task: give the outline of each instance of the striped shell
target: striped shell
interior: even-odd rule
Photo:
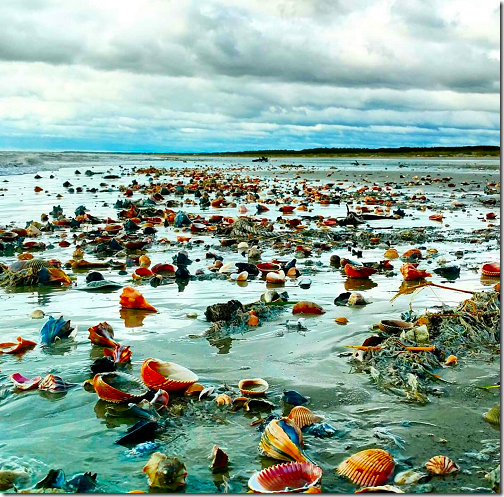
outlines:
[[[239,382],[238,386],[243,396],[257,396],[265,394],[269,388],[269,384],[264,379],[258,378],[253,379],[244,379]]]
[[[33,259],[29,260],[24,260],[15,262],[8,267],[9,272],[17,272],[26,269],[30,268],[37,272],[43,267],[50,268],[51,264],[45,260],[39,259]]]
[[[9,378],[14,384],[15,388],[19,389],[24,391],[38,388],[38,386],[42,379],[42,377],[38,376],[30,379],[30,378],[25,377],[19,373],[15,373],[11,375],[10,374]]]
[[[488,263],[483,265],[482,270],[482,274],[486,276],[495,277],[499,277],[500,275],[500,263]]]
[[[290,419],[301,429],[306,426],[309,426],[315,423],[322,421],[324,418],[315,414],[309,409],[303,406],[295,406],[291,411],[288,417]]]
[[[101,399],[112,403],[131,402],[137,402],[143,399],[148,391],[140,381],[134,377],[128,374],[120,372],[112,372],[110,373],[96,374],[92,380],[95,391]]]
[[[346,476],[355,484],[360,486],[369,487],[380,485],[386,482],[389,477],[393,472],[395,464],[392,455],[386,451],[381,449],[366,449],[355,454],[348,458],[339,465],[336,471],[340,474]]]
[[[460,468],[450,459],[448,457],[439,455],[432,458],[426,463],[426,469],[431,473],[438,475],[444,475],[458,472]]]
[[[322,469],[315,465],[309,462],[293,462],[280,464],[266,468],[259,472],[257,472],[249,479],[248,484],[249,489],[256,493],[284,493],[305,492],[309,490],[314,491],[320,491],[321,480],[322,476]]]
[[[49,374],[39,383],[38,388],[40,390],[47,391],[55,393],[68,391],[67,390],[77,384],[74,383],[69,383],[64,381],[61,377]]]
[[[301,431],[293,421],[286,418],[272,420],[266,427],[261,437],[259,448],[260,453],[269,457],[285,461],[291,461],[306,462],[308,461],[302,452],[303,440]]]
[[[152,358],[148,358],[143,363],[141,369],[141,376],[144,383],[152,390],[162,389],[169,392],[174,391],[185,390],[191,385],[197,382],[198,378],[196,374],[184,367],[175,363],[167,362]]]
[[[104,357],[110,357],[117,364],[130,362],[132,354],[132,351],[130,350],[130,346],[126,346],[119,344],[115,344],[113,349],[104,348]]]
[[[89,335],[88,337],[91,342],[97,345],[105,347],[114,347],[118,344],[113,340],[114,334],[113,328],[106,322],[103,322],[89,328],[88,329]]]

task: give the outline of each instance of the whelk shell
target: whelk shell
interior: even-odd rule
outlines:
[[[432,457],[426,464],[426,469],[431,473],[438,475],[444,475],[458,472],[460,468],[452,460],[445,456],[440,455]]]
[[[52,392],[64,392],[70,388],[76,385],[75,383],[69,383],[64,381],[61,377],[49,374],[39,383],[38,388],[40,390]]]
[[[291,411],[288,417],[290,419],[301,429],[306,426],[309,426],[315,423],[322,421],[324,418],[315,414],[309,409],[303,406],[295,406]]]
[[[197,382],[198,378],[196,374],[184,367],[175,363],[167,362],[152,358],[148,358],[143,363],[141,369],[141,375],[142,379],[147,386],[152,389],[162,389],[168,391],[175,391],[184,390],[191,385]]]
[[[132,351],[130,350],[130,346],[126,346],[119,344],[115,344],[113,349],[104,348],[104,357],[111,357],[113,361],[117,364],[130,362],[132,354]]]
[[[347,477],[355,484],[361,486],[369,486],[369,487],[381,485],[386,482],[389,477],[392,473],[395,465],[392,455],[386,451],[381,449],[366,449],[351,456],[341,463],[336,470],[338,473]]]
[[[309,462],[292,462],[275,465],[256,473],[249,479],[248,484],[249,489],[256,493],[278,493],[293,492],[316,493],[320,492],[320,488],[322,475],[322,469],[315,465]]]

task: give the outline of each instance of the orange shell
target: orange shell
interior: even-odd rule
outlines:
[[[147,302],[140,292],[131,287],[125,287],[120,297],[120,305],[125,308],[137,309],[141,309],[156,312],[158,311],[155,308]]]
[[[386,251],[385,250],[384,257],[387,259],[395,259],[399,257],[399,255],[396,249],[390,248]]]
[[[28,348],[32,348],[36,346],[36,342],[24,339],[18,335],[17,339],[17,343],[12,342],[8,342],[0,343],[0,354],[12,354],[19,353]]]
[[[337,317],[336,319],[335,317],[335,322],[339,324],[346,325],[348,323],[348,319],[345,317]]]
[[[445,366],[452,365],[452,364],[455,365],[457,364],[457,357],[454,355],[449,355],[444,364]]]
[[[190,396],[199,395],[200,392],[204,389],[203,385],[202,385],[198,383],[191,384],[184,392],[185,397],[186,396]]]
[[[304,301],[302,301],[295,304],[292,310],[292,314],[311,314],[320,315],[325,313],[324,309],[316,303]]]
[[[370,268],[363,266],[357,266],[350,264],[345,264],[344,271],[347,276],[351,278],[367,278],[378,271],[376,269]]]
[[[92,327],[88,328],[89,335],[88,337],[94,344],[106,347],[114,347],[118,344],[113,340],[114,334],[112,327],[106,322],[102,322]]]
[[[132,394],[121,390],[110,385],[106,380],[110,381],[111,379],[118,378],[122,378],[138,384],[141,389],[144,385],[134,377],[128,374],[119,372],[110,373],[96,374],[92,381],[93,387],[98,396],[103,400],[114,403],[131,402],[138,402],[144,398],[148,391],[145,387],[145,393],[137,394]]]
[[[262,434],[259,444],[259,449],[260,453],[274,459],[289,461],[306,462],[308,461],[302,450],[303,446],[303,439],[302,432],[294,422],[286,417],[279,419],[274,419],[268,423]]]
[[[141,267],[147,268],[149,267],[151,263],[151,259],[147,256],[145,255],[143,255],[139,257],[139,262]]]
[[[422,257],[421,251],[418,249],[414,248],[414,249],[407,250],[407,251],[403,253],[402,257],[408,259],[408,258],[412,258],[421,259]]]
[[[426,463],[426,469],[431,473],[439,475],[444,475],[458,472],[460,468],[450,459],[448,457],[439,455],[432,458]]]
[[[18,260],[30,260],[34,258],[33,254],[29,253],[22,253],[18,255]]]
[[[392,455],[386,451],[381,449],[366,449],[351,456],[341,463],[336,470],[338,473],[347,477],[355,484],[361,486],[375,486],[384,484],[392,473],[395,465]]]
[[[162,389],[169,392],[172,391],[186,390],[191,385],[197,382],[198,378],[197,375],[188,369],[175,363],[167,362],[152,358],[148,358],[143,363],[141,369],[141,377],[145,384],[151,389],[155,390]]]
[[[281,212],[286,213],[290,213],[294,211],[295,207],[296,206],[291,206],[285,205],[280,208]]]
[[[429,219],[432,220],[440,222],[443,220],[443,216],[440,214],[436,214],[429,216]]]
[[[500,275],[500,263],[488,263],[483,265],[482,270],[482,274],[486,276],[495,277],[499,277]]]
[[[119,364],[120,363],[125,363],[130,362],[132,354],[129,346],[126,346],[116,343],[113,349],[107,349],[109,348],[104,349],[104,357],[111,357],[114,362]]]
[[[403,275],[405,281],[409,281],[418,280],[428,277],[432,276],[432,274],[425,271],[416,269],[418,264],[407,263],[403,265],[400,269],[400,271]]]
[[[244,396],[256,396],[265,394],[269,387],[269,384],[264,379],[258,378],[253,379],[243,379],[238,383],[238,387]]]
[[[500,282],[498,282],[494,287],[494,289],[495,291],[500,293]]]
[[[315,414],[309,409],[303,406],[295,406],[291,411],[288,417],[290,419],[301,429],[306,426],[309,426],[315,423],[322,421],[324,418]]]
[[[232,401],[231,402],[231,398],[228,395],[224,394],[220,394],[216,396],[214,400],[217,404],[218,405],[230,405]]]

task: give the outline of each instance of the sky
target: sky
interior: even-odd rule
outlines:
[[[364,147],[500,145],[500,2],[493,0],[90,0],[78,3],[66,0],[0,0],[0,150],[84,150],[109,151],[199,152],[328,147]]]

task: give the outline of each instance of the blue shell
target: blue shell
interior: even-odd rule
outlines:
[[[284,396],[284,402],[296,406],[302,405],[308,402],[309,399],[306,398],[297,392],[293,390],[286,390],[283,392]]]
[[[50,316],[48,320],[44,325],[40,331],[41,337],[41,341],[43,345],[50,345],[58,338],[62,339],[68,337],[74,329],[70,324],[71,324],[70,320],[64,320],[63,315],[57,320]]]

